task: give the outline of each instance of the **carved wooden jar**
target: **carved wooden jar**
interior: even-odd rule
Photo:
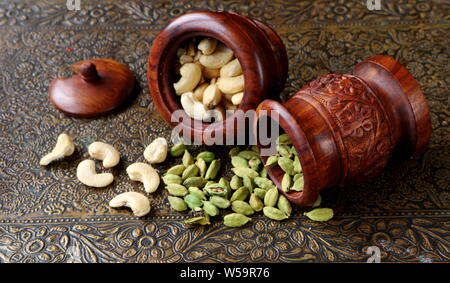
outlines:
[[[208,141],[208,137],[214,136],[219,133],[225,136],[228,130],[236,134],[243,131],[245,125],[236,123],[236,115],[241,115],[243,111],[237,111],[227,119],[213,123],[201,123],[193,124],[193,120],[185,112],[180,122],[177,118],[174,122],[171,115],[177,110],[182,109],[179,96],[175,94],[173,84],[175,80],[174,69],[177,49],[187,39],[198,36],[212,37],[223,43],[232,50],[242,66],[244,78],[244,96],[237,110],[247,111],[251,109],[255,110],[259,103],[270,96],[276,96],[283,89],[287,76],[287,55],[283,42],[271,28],[260,22],[235,13],[223,12],[193,12],[182,15],[171,22],[155,39],[152,46],[148,63],[148,80],[151,97],[158,111],[162,116],[164,120],[173,126],[180,124],[184,131],[189,132],[198,141],[209,144],[215,143]],[[252,130],[246,127],[245,131]]]
[[[406,157],[419,155],[427,146],[431,133],[431,124],[428,106],[417,82],[407,70],[395,60],[386,56],[375,56],[356,65],[350,74],[330,74],[318,78],[301,89],[285,103],[281,104],[272,100],[266,100],[258,106],[255,132],[262,115],[279,115],[279,126],[291,137],[303,169],[304,183],[303,191],[286,193],[279,189],[290,201],[298,205],[309,206],[316,200],[321,190],[330,187],[362,182],[379,173],[384,168],[393,151]],[[284,172],[278,167],[265,167],[269,175],[280,189]],[[262,156],[264,162],[268,159]]]

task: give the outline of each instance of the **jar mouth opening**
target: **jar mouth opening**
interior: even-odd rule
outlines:
[[[275,123],[281,130],[278,134],[287,133],[296,151],[302,168],[304,183],[304,187],[302,191],[294,191],[284,192],[281,188],[281,181],[284,175],[284,171],[277,165],[273,166],[265,167],[267,172],[281,193],[285,195],[290,201],[301,206],[307,206],[312,204],[318,197],[318,180],[316,175],[317,169],[317,164],[313,152],[305,135],[299,125],[294,118],[283,105],[275,101],[269,99],[262,102],[256,111],[256,116],[254,129],[257,140],[257,145],[261,153],[264,148],[268,148],[270,144],[262,145],[260,137],[260,124],[265,118],[272,121],[268,123]],[[262,162],[265,164],[269,155],[261,155]],[[270,143],[275,143],[275,137]]]

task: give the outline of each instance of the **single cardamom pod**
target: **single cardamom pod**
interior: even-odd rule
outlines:
[[[180,176],[172,174],[167,174],[162,177],[164,184],[168,185],[171,184],[181,184],[182,182],[182,178]]]
[[[246,168],[240,167],[238,168],[234,168],[230,169],[234,172],[234,174],[242,178],[245,176],[247,176],[250,178],[254,178],[259,176],[259,174],[255,171],[249,168]]]
[[[295,174],[292,180],[294,182],[298,180],[298,179],[304,175],[301,174]]]
[[[259,198],[254,192],[250,197],[249,204],[253,210],[258,212],[262,210],[264,206],[263,202],[262,202],[261,198]]]
[[[182,155],[186,149],[186,147],[183,143],[180,143],[173,145],[170,150],[170,155],[174,157],[178,157]]]
[[[215,154],[213,152],[205,151],[200,153],[199,153],[196,158],[198,159],[201,158],[206,162],[208,163],[212,162],[215,158]]]
[[[239,156],[246,159],[246,160],[255,159],[259,159],[259,154],[256,152],[248,150],[244,150],[246,151],[242,151],[238,153],[238,157]]]
[[[242,157],[237,155],[231,157],[231,162],[234,167],[243,167],[248,168],[249,166],[248,161]]]
[[[240,188],[233,193],[230,200],[232,202],[237,200],[241,200],[242,201],[246,200],[249,194],[249,190],[244,186]]]
[[[240,147],[238,146],[236,146],[232,148],[229,152],[229,156],[231,157],[232,156],[236,156],[240,151]]]
[[[180,164],[174,166],[167,170],[166,175],[171,174],[181,176],[181,175],[186,168],[184,165]]]
[[[186,150],[185,149],[184,154],[182,158],[182,162],[185,167],[187,167],[192,164],[194,164],[194,159],[191,154],[190,154],[188,150]]]
[[[208,214],[205,213],[205,215],[202,220],[201,218],[197,223],[201,225],[207,225],[211,224],[210,222],[210,218]]]
[[[263,208],[263,214],[267,217],[274,220],[280,221],[288,218],[288,216],[282,211],[274,207],[271,207],[267,206]]]
[[[284,144],[281,144],[277,145],[277,151],[281,156],[285,157],[290,158],[291,154],[290,149],[290,147]]]
[[[219,209],[213,204],[209,201],[203,201],[203,208],[206,213],[211,216],[217,216],[219,213]]]
[[[290,216],[292,212],[292,207],[289,201],[284,195],[280,195],[278,201],[277,205],[278,209],[279,209],[284,212],[287,216]]]
[[[201,207],[203,203],[202,202],[198,197],[192,194],[189,194],[184,197],[184,201],[185,201],[189,208],[193,209],[196,208]]]
[[[250,168],[256,171],[260,170],[259,169],[259,164],[260,166],[261,162],[259,158],[257,159],[250,159],[248,162],[248,166],[249,164]]]
[[[190,177],[185,180],[184,180],[183,184],[184,186],[189,188],[190,187],[201,187],[205,186],[205,185],[207,181],[205,178],[201,177]]]
[[[290,151],[292,155],[297,156],[297,152],[295,147],[293,146],[291,146]]]
[[[187,205],[185,201],[182,199],[181,198],[172,196],[168,196],[169,203],[172,209],[176,210],[177,211],[183,211],[187,209]]]
[[[272,188],[266,192],[264,199],[264,205],[270,207],[274,207],[277,203],[279,195],[278,190],[277,188]]]
[[[282,170],[290,175],[295,175],[295,173],[293,165],[293,161],[291,159],[282,156],[278,158],[278,164]]]
[[[211,184],[205,185],[204,189],[207,193],[208,195],[212,196],[214,195],[223,197],[227,195],[227,187],[219,183],[213,183]]]
[[[304,179],[305,178],[301,177],[296,180],[291,188],[291,190],[298,191],[302,191],[304,187]]]
[[[219,184],[223,185],[224,186],[225,186],[227,194],[226,193],[226,198],[229,198],[231,194],[231,188],[230,183],[227,178],[223,177],[222,176],[219,180]]]
[[[233,176],[230,183],[230,187],[234,190],[236,190],[243,185],[242,180],[241,178],[236,175],[233,175]]]
[[[314,221],[327,221],[333,218],[334,214],[332,209],[328,208],[317,208],[303,214],[305,215],[310,219]]]
[[[302,171],[301,164],[297,155],[296,155],[294,159],[293,165],[294,167],[294,171],[297,173],[301,173]]]
[[[247,216],[252,214],[255,212],[251,206],[246,202],[238,200],[231,202],[231,207],[234,212],[242,214]]]
[[[247,176],[244,176],[243,179],[243,186],[245,186],[249,191],[250,192],[254,191],[253,190],[253,183],[252,179]]]
[[[268,190],[274,187],[275,186],[271,180],[267,178],[257,177],[253,179],[255,180],[254,181],[257,186],[263,189]]]
[[[277,164],[278,159],[278,155],[272,155],[274,156],[269,156],[265,164],[265,166],[271,166]]]
[[[229,207],[230,205],[230,201],[227,199],[223,197],[217,196],[211,196],[209,200],[212,204],[221,209],[225,209]]]
[[[206,173],[207,169],[208,168],[205,160],[201,158],[198,158],[196,162],[195,161],[195,165],[199,168],[201,178],[202,177],[204,177]]]
[[[188,192],[189,190],[189,193],[194,195],[201,200],[206,200],[206,198],[205,194],[202,190],[197,187],[189,187]]]
[[[253,193],[257,196],[262,200],[265,198],[266,190],[259,188],[255,188]]]
[[[186,224],[196,224],[205,225],[209,225],[210,223],[208,215],[204,215],[206,216],[199,216],[188,219],[183,222]]]
[[[279,144],[292,144],[292,143],[288,135],[287,134],[283,134],[281,135],[277,138],[277,139],[276,143]]]
[[[315,208],[320,206],[321,204],[322,199],[320,193],[318,197],[316,200],[313,204],[312,207]]]
[[[252,219],[242,214],[236,213],[232,213],[227,215],[226,215],[223,220],[224,220],[224,225],[230,227],[240,227],[244,225],[249,221]]]
[[[182,174],[182,180],[186,180],[188,178],[196,176],[199,174],[199,168],[194,164],[192,164],[188,166],[187,167]]]
[[[168,189],[169,194],[176,196],[182,197],[187,195],[188,194],[188,190],[183,186],[179,184],[168,184],[166,187],[167,191]]]
[[[281,181],[281,189],[285,192],[289,192],[289,188],[291,187],[292,183],[291,175],[287,174],[285,174],[284,173],[283,178]]]
[[[207,172],[206,170],[205,179],[210,180],[214,179],[219,171],[221,166],[220,159],[214,159],[209,166]]]
[[[268,174],[266,170],[265,169],[264,167],[260,172],[260,177],[267,178],[268,176]]]

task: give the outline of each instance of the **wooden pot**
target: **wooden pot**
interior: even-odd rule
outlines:
[[[243,99],[237,110],[245,111],[256,108],[260,102],[269,97],[278,95],[284,87],[287,76],[287,68],[288,64],[286,51],[283,43],[279,36],[268,26],[260,22],[235,13],[223,12],[193,12],[182,15],[171,22],[154,40],[150,53],[148,64],[148,80],[151,97],[158,111],[166,122],[173,126],[180,124],[182,129],[189,132],[196,140],[210,145],[215,143],[207,139],[218,134],[226,135],[227,131],[232,131],[236,134],[245,131],[251,131],[251,125],[236,124],[236,115],[241,115],[243,111],[238,111],[227,119],[214,123],[198,123],[193,125],[193,120],[185,112],[181,121],[172,121],[171,116],[174,111],[181,109],[180,97],[176,95],[173,86],[174,81],[174,69],[177,49],[183,41],[191,37],[202,36],[212,37],[220,41],[233,50],[234,54],[242,66],[245,86]]]
[[[256,113],[257,117],[254,130],[258,132],[258,122],[264,114],[272,118],[279,114],[279,126],[291,137],[303,169],[304,179],[304,191],[286,193],[279,189],[291,202],[303,206],[309,206],[316,200],[321,190],[331,187],[363,182],[379,173],[384,168],[393,151],[407,157],[420,155],[428,144],[431,134],[431,124],[428,105],[416,81],[408,71],[394,59],[386,56],[375,56],[356,65],[350,74],[331,74],[320,77],[301,89],[285,103],[281,104],[272,100],[265,100],[258,107]],[[268,173],[277,186],[281,189],[281,182],[284,172],[278,167],[265,167]],[[267,156],[262,158],[263,162],[267,161]]]

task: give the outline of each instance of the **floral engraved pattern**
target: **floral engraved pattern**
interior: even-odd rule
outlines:
[[[18,0],[0,1],[0,149],[0,262],[283,262],[366,261],[368,246],[380,247],[383,262],[449,262],[450,199],[448,162],[450,158],[448,95],[448,62],[449,46],[446,40],[449,32],[449,6],[442,1],[403,0],[399,1],[383,0],[381,11],[369,11],[362,0],[312,1],[269,0],[265,1],[207,0],[190,1],[82,0],[81,11],[68,11],[64,1],[50,0],[28,1]],[[392,56],[403,64],[417,80],[430,105],[433,133],[429,148],[422,157],[404,162],[390,162],[379,176],[363,184],[330,189],[322,194],[323,206],[334,208],[336,217],[327,223],[312,222],[302,215],[303,209],[295,208],[292,218],[278,223],[256,215],[245,227],[231,229],[224,226],[219,216],[207,227],[186,227],[182,222],[188,215],[171,211],[167,202],[167,192],[161,188],[149,196],[153,211],[147,216],[137,220],[128,209],[111,209],[107,203],[116,194],[128,191],[144,192],[141,184],[129,180],[124,169],[131,163],[144,160],[142,152],[153,139],[162,136],[169,140],[171,129],[158,114],[148,94],[146,66],[150,47],[159,30],[177,15],[196,10],[232,10],[263,21],[276,30],[285,44],[289,58],[289,77],[284,90],[280,95],[282,102],[316,78],[332,73],[347,73],[358,62],[377,54]],[[66,116],[53,108],[47,99],[47,90],[52,78],[71,76],[70,64],[86,58],[108,57],[126,64],[135,73],[141,89],[134,99],[110,115],[94,119],[78,119]],[[88,157],[87,146],[95,140],[110,142],[123,154],[119,166],[105,171],[114,173],[115,180],[112,185],[102,189],[89,188],[76,181],[76,164]],[[367,120],[369,109],[353,102],[341,107],[338,118],[347,123],[342,135],[358,140],[373,132],[377,121]],[[65,131],[74,137],[76,150],[73,156],[45,167],[39,166],[39,159],[52,148],[57,135]],[[155,165],[156,170],[163,172],[178,161],[170,158],[166,163]],[[228,160],[224,148],[211,148],[224,160]],[[227,174],[230,164],[224,163],[223,173]],[[194,154],[206,148],[193,147]]]

